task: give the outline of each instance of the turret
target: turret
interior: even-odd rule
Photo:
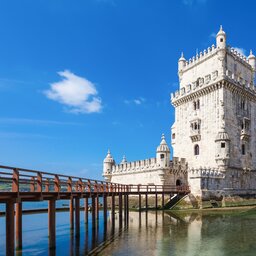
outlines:
[[[121,164],[123,164],[127,163],[127,160],[125,154],[122,159]]]
[[[219,76],[223,78],[226,71],[225,63],[226,49],[226,34],[223,30],[222,26],[220,26],[220,29],[216,36],[216,45],[218,57],[219,61],[220,59],[219,66]]]
[[[110,151],[109,149],[106,157],[103,162],[103,175],[107,181],[110,181],[111,180],[112,168],[115,164],[115,162],[112,156],[111,155]]]
[[[215,159],[217,163],[218,166],[223,169],[227,168],[228,166],[230,155],[229,153],[230,149],[230,140],[227,132],[223,129],[221,129],[218,133],[215,140],[216,146],[216,152]]]
[[[165,140],[165,138],[164,134],[162,134],[161,141],[160,145],[157,148],[157,155],[156,153],[157,163],[162,167],[169,167],[170,161],[170,150]]]
[[[248,61],[252,68],[255,73],[256,70],[256,58],[253,54],[251,49],[250,51],[250,55],[248,57]]]
[[[181,56],[178,61],[178,73],[179,77],[182,76],[182,72],[185,67],[186,63],[186,58],[185,60],[184,56],[182,51]]]
[[[216,36],[216,47],[220,49],[225,49],[226,47],[226,34],[223,30],[222,26],[221,24],[220,29]]]

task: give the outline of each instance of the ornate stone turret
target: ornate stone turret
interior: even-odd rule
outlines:
[[[227,132],[223,129],[221,129],[218,133],[215,140],[216,146],[216,154],[215,159],[218,165],[221,169],[224,169],[228,167],[230,156],[229,152],[230,150],[230,140]]]
[[[124,155],[122,160],[121,163],[122,164],[123,164],[127,163],[126,156]]]
[[[220,29],[216,36],[216,47],[218,51],[218,59],[220,60],[219,64],[220,76],[223,77],[224,77],[225,71],[225,64],[226,48],[226,34],[223,30],[221,25],[220,28]]]
[[[217,135],[215,140],[216,146],[216,152],[215,159],[218,166],[222,169],[224,169],[228,167],[228,165],[230,157],[230,152],[229,154],[230,148],[230,141],[228,133],[225,130],[225,118],[224,107],[224,103],[222,100],[220,103],[220,113],[221,121],[220,119],[221,125],[220,129]]]
[[[103,162],[103,175],[107,181],[110,181],[111,178],[112,168],[115,164],[115,162],[112,156],[111,155],[110,151],[109,149],[106,157]]]
[[[252,79],[253,83],[252,86],[255,85],[256,81],[255,80],[256,74],[255,76],[256,70],[256,59],[255,54],[254,56],[251,49],[250,51],[250,55],[248,57],[248,62],[251,66],[253,70],[253,75]]]
[[[169,167],[170,163],[170,150],[165,140],[165,137],[163,133],[161,139],[162,139],[160,144],[157,148],[157,155],[156,153],[157,163],[162,167]]]
[[[184,56],[182,51],[180,59],[178,61],[178,73],[180,79],[182,75],[182,71],[185,67],[186,65],[186,58],[185,60]]]
[[[220,29],[216,36],[216,47],[221,49],[225,49],[226,47],[226,34],[223,30],[222,26],[221,24]]]

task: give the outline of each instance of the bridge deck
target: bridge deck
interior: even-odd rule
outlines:
[[[71,176],[21,168],[6,166],[0,166],[0,202],[7,202],[8,200],[17,199],[17,201],[32,201],[56,199],[85,198],[96,196],[102,196],[104,195],[109,196],[123,194],[135,195],[142,194],[186,194],[190,192],[188,186],[158,185],[138,185],[130,184],[128,185],[108,182],[73,176]]]

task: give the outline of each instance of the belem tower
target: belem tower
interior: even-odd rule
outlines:
[[[163,134],[160,144],[156,150],[156,157],[127,163],[125,157],[120,164],[116,164],[109,151],[103,162],[103,175],[108,181],[126,184],[132,184],[189,185],[191,192],[190,196],[199,200],[221,199],[225,197],[255,195],[256,181],[256,93],[255,82],[256,58],[252,53],[247,57],[227,45],[226,34],[221,27],[216,36],[216,44],[197,54],[188,60],[182,54],[178,62],[179,90],[171,95],[171,103],[175,109],[175,121],[171,128],[171,143],[173,151],[173,157],[170,161],[170,150]]]

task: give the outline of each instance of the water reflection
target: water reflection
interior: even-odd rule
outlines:
[[[15,254],[18,255],[108,255],[184,255],[188,256],[199,255],[255,255],[256,246],[254,239],[256,235],[256,213],[255,209],[246,210],[197,212],[163,212],[159,211],[139,212],[129,212],[129,216],[123,216],[121,220],[118,212],[112,215],[108,214],[107,219],[100,210],[99,220],[94,222],[89,213],[88,224],[81,217],[85,215],[81,211],[80,235],[76,236],[74,230],[70,229],[68,212],[57,212],[56,250],[48,250],[48,245],[47,214],[23,215],[23,250]],[[0,217],[0,255],[4,255],[5,249],[4,217]]]

